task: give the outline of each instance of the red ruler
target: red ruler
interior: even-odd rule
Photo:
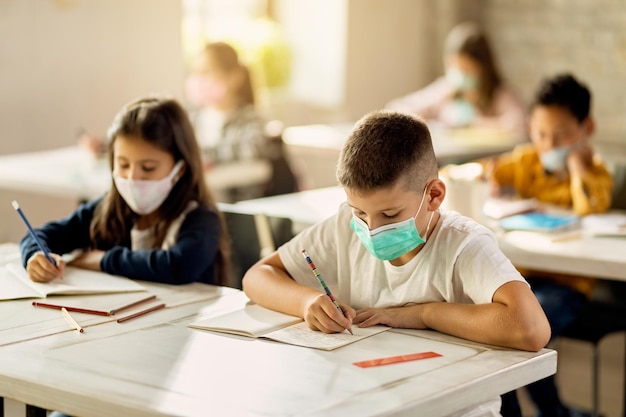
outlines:
[[[391,364],[404,362],[424,359],[438,357],[442,356],[441,354],[434,352],[421,352],[411,354],[375,359],[363,361],[352,363],[355,365],[364,368]]]

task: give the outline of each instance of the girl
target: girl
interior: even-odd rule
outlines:
[[[263,124],[255,109],[254,96],[249,72],[246,66],[241,63],[235,50],[229,45],[223,42],[214,42],[206,45],[193,63],[192,72],[186,80],[185,89],[187,98],[192,106],[197,109],[197,114],[192,118],[205,159],[205,163],[209,165],[257,158],[260,154],[263,141]]]
[[[57,266],[49,262],[28,233],[20,243],[22,261],[32,281],[45,282],[62,276],[65,262],[60,255],[82,248],[83,253],[68,264],[74,266],[148,281],[172,284],[182,284],[196,281],[213,284],[225,284],[228,269],[227,242],[223,220],[205,183],[200,155],[192,127],[184,110],[176,101],[169,99],[145,98],[127,105],[116,116],[108,132],[108,155],[113,178],[111,188],[104,196],[82,205],[66,218],[48,223],[35,232],[48,247]]]
[[[465,22],[454,27],[446,38],[444,49],[444,63],[447,73],[429,85],[418,91],[393,100],[387,104],[386,108],[419,115],[427,120],[439,122],[446,127],[462,127],[471,126],[501,129],[513,132],[524,138],[525,128],[525,112],[523,106],[511,89],[504,84],[501,76],[496,67],[488,40],[475,23]]]
[[[192,71],[185,83],[186,97],[193,108],[190,112],[192,120],[202,152],[205,168],[209,170],[223,164],[237,164],[243,173],[251,161],[268,161],[265,154],[266,142],[264,131],[264,122],[255,107],[254,93],[248,68],[241,62],[235,49],[225,42],[213,42],[207,44],[193,62]],[[225,195],[219,198],[232,202],[243,199],[259,197],[263,195],[263,183],[249,188],[235,187],[225,190]]]

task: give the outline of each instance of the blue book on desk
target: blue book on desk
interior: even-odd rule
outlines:
[[[539,231],[546,232],[557,231],[567,229],[578,225],[580,220],[578,216],[572,215],[553,214],[538,212],[531,212],[512,216],[502,219],[499,223],[500,227],[506,230],[516,230]]]

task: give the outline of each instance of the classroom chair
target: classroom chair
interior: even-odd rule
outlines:
[[[273,120],[267,123],[264,128],[265,144],[264,152],[271,165],[271,175],[269,180],[264,187],[264,196],[270,196],[296,192],[299,190],[298,178],[291,166],[284,143],[283,136],[284,125],[281,121]]]
[[[622,332],[626,331],[626,306],[624,302],[619,303],[591,300],[586,305],[577,319],[562,333],[561,337],[592,343],[593,348],[592,353],[592,407],[591,414],[595,417],[599,416],[599,394],[600,390],[599,373],[599,352],[600,342],[607,336],[616,332]],[[623,415],[626,417],[626,383],[624,385]],[[624,381],[626,381],[626,347],[624,355],[625,362],[624,371]]]
[[[291,219],[279,217],[268,216],[261,213],[252,213],[241,210],[234,204],[218,203],[218,207],[224,215],[231,246],[231,273],[230,282],[226,285],[231,287],[241,289],[243,275],[251,266],[263,257],[273,252],[276,248],[289,240],[293,237],[292,223]]]
[[[599,417],[599,346],[604,337],[617,332],[626,332],[626,283],[620,282],[608,282],[605,286],[605,299],[592,299],[585,307],[577,319],[563,332],[562,337],[588,342],[593,345],[592,362],[592,416]],[[611,167],[614,183],[612,195],[612,208],[626,210],[626,164],[617,164]],[[626,347],[625,345],[624,360],[624,382],[623,405],[623,416],[626,417]]]

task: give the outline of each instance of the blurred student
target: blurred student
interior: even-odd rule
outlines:
[[[227,270],[227,243],[222,217],[205,182],[200,155],[192,127],[185,111],[176,101],[170,99],[146,98],[128,104],[116,116],[108,132],[108,157],[112,174],[111,189],[101,197],[81,205],[77,210],[65,218],[48,223],[35,231],[41,241],[48,247],[57,266],[51,264],[28,233],[20,242],[22,260],[32,281],[45,282],[62,276],[65,262],[61,256],[78,249],[84,251],[68,265],[148,281],[175,284],[198,282],[217,284],[225,283]]]
[[[544,80],[538,88],[531,109],[529,124],[530,144],[522,144],[512,151],[495,159],[492,168],[491,178],[499,188],[511,188],[523,198],[535,198],[542,202],[549,203],[572,209],[578,215],[604,212],[611,206],[612,177],[599,155],[595,153],[591,144],[591,138],[595,130],[595,123],[590,111],[591,103],[591,94],[587,86],[570,74],[560,74]]]
[[[253,86],[248,68],[240,61],[237,53],[233,47],[223,42],[213,42],[206,45],[196,58],[192,65],[192,70],[185,83],[185,94],[191,106],[191,119],[194,126],[206,169],[222,164],[241,164],[243,169],[250,161],[267,160],[264,152],[266,143],[263,119],[256,110]],[[237,190],[231,190],[232,197],[236,199],[258,197],[262,190],[256,190],[256,196],[253,190],[238,190],[247,195],[237,195]]]
[[[431,329],[478,342],[531,351],[538,351],[548,342],[550,331],[545,315],[524,279],[500,250],[493,232],[469,218],[439,208],[445,196],[445,185],[438,177],[438,167],[427,124],[411,115],[387,111],[369,113],[356,124],[343,147],[338,164],[337,176],[346,193],[347,201],[340,206],[336,215],[303,231],[272,254],[258,262],[244,276],[243,289],[251,300],[272,309],[303,318],[311,329],[328,333],[341,332],[354,324],[364,327],[380,324],[396,328]],[[346,315],[341,314],[317,282],[301,252],[307,250]],[[499,415],[500,398],[487,403],[482,415]]]
[[[604,212],[611,206],[612,177],[598,154],[594,153],[590,142],[596,126],[590,112],[591,94],[587,86],[570,74],[560,74],[543,80],[535,94],[530,113],[529,128],[532,143],[519,145],[512,152],[501,156],[493,161],[491,178],[499,189],[511,188],[522,198],[535,198],[540,201],[571,209],[578,215]],[[564,276],[538,271],[522,271],[523,275],[528,279],[551,324],[553,338],[557,337],[574,320],[593,291],[595,279],[576,276]],[[564,406],[560,401],[553,376],[528,386],[529,394],[543,417],[578,415]]]
[[[389,109],[419,115],[428,122],[434,122],[448,128],[465,127],[483,127],[509,131],[523,139],[525,131],[525,111],[523,105],[512,90],[504,82],[494,60],[491,48],[486,36],[475,23],[466,22],[456,25],[447,36],[444,47],[444,58],[445,74],[422,89],[391,101],[385,106]]]
[[[184,84],[184,90],[187,102],[187,110],[199,144],[204,168],[207,172],[216,166],[226,164],[242,166],[239,175],[246,175],[251,162],[265,161],[270,164],[265,133],[265,122],[256,109],[253,85],[248,68],[241,62],[237,53],[232,46],[224,42],[213,42],[207,44],[197,55],[191,64],[191,71]],[[247,187],[243,186],[235,187],[226,190],[219,197],[230,202],[264,195],[264,182]],[[79,145],[95,155],[102,155],[104,139],[84,131],[79,138]]]

